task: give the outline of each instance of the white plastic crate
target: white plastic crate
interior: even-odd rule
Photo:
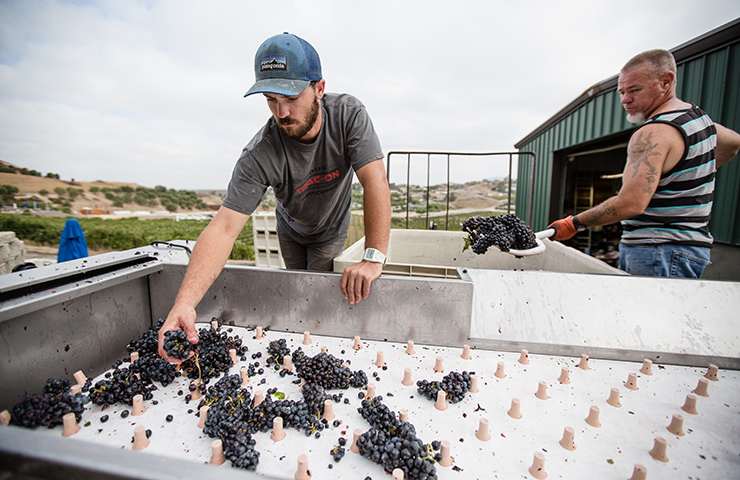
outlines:
[[[544,253],[528,257],[518,258],[493,248],[483,255],[476,255],[470,249],[462,251],[466,234],[459,231],[421,230],[391,229],[389,250],[383,272],[387,274],[445,278],[460,278],[456,268],[461,267],[502,270],[540,270],[556,272],[624,275],[625,273],[581,252],[557,242],[545,241],[547,248]],[[364,250],[364,236],[348,248],[339,256],[334,259],[334,272],[341,272],[346,266],[360,261]]]
[[[253,239],[255,254],[256,266],[263,266],[281,268],[285,268],[281,253],[277,234],[276,217],[274,212],[256,212],[252,215],[253,235]]]

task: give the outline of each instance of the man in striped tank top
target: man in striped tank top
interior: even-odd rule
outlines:
[[[716,170],[734,157],[740,149],[740,134],[718,124],[699,108],[676,97],[676,64],[673,55],[665,50],[650,50],[633,57],[621,70],[618,80],[618,91],[629,122],[640,125],[629,140],[627,160],[619,193],[587,211],[555,221],[550,226],[556,230],[555,240],[571,239],[578,230],[622,221],[623,232],[619,248],[620,268],[633,275],[699,278],[710,261],[710,250],[713,240],[708,227],[712,205]]]

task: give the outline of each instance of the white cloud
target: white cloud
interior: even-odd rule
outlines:
[[[267,5],[255,2],[121,2],[112,0],[97,2],[2,2],[0,13],[0,158],[20,165],[80,179],[106,179],[189,188],[224,188],[242,147],[267,119],[268,111],[262,99],[241,97],[253,81],[253,55],[260,42],[271,35],[287,30],[308,39],[320,53],[329,90],[352,93],[367,105],[385,150],[404,148],[451,150],[511,150],[514,143],[595,82],[613,75],[625,60],[638,51],[656,47],[671,48],[738,16],[740,6],[730,1],[714,2],[712,10],[694,1],[616,2],[521,2],[481,1],[459,2],[283,2]],[[481,160],[468,169],[455,165],[457,176],[505,174],[504,166]],[[442,170],[434,170],[434,178],[443,178]]]

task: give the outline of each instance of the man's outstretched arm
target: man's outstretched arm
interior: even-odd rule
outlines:
[[[387,255],[390,232],[390,217],[391,213],[390,198],[390,192],[383,162],[376,160],[361,167],[357,172],[358,179],[363,186],[363,196],[365,239],[365,248],[374,248]],[[379,277],[382,271],[382,264],[364,261],[346,267],[343,272],[340,285],[341,291],[350,304],[355,304],[369,297],[372,282]]]
[[[573,217],[567,217],[554,222],[549,226],[556,230],[553,240],[566,240],[573,237],[580,226],[590,227],[610,224],[642,214],[647,207],[658,186],[664,163],[672,148],[683,148],[683,141],[675,128],[661,123],[642,127],[631,138],[628,147],[628,156],[622,179],[623,184],[618,194],[596,206]]]
[[[179,289],[174,303],[159,333],[159,355],[172,362],[177,361],[166,356],[163,347],[164,332],[171,330],[182,329],[187,335],[190,343],[197,343],[198,339],[195,327],[196,314],[195,308],[220,273],[231,252],[234,242],[246,223],[248,216],[222,206],[215,216],[199,236],[185,275]]]
[[[715,123],[715,126],[717,130],[717,144],[715,152],[717,167],[719,167],[727,163],[735,157],[740,149],[740,134],[719,124]]]

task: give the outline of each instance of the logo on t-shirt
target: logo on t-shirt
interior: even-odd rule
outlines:
[[[260,72],[282,70],[284,71],[287,70],[287,60],[285,56],[268,56],[270,57],[263,58],[260,63]]]
[[[295,193],[301,193],[305,192],[308,188],[315,188],[330,183],[339,178],[341,175],[339,168],[326,173],[318,174],[311,177],[302,184],[295,189]]]

